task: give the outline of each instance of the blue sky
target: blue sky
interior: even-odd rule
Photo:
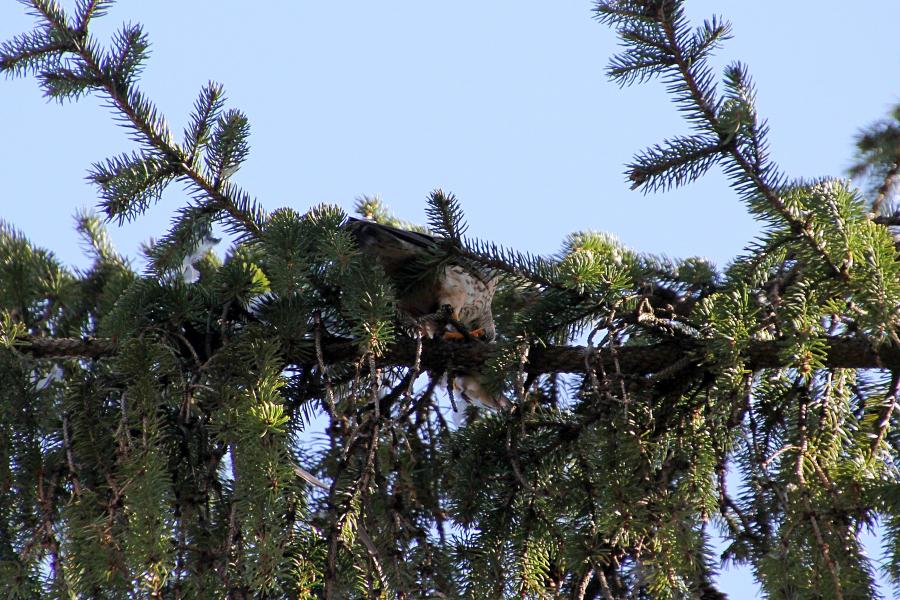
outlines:
[[[679,256],[704,255],[722,266],[751,241],[759,228],[717,171],[682,190],[647,196],[628,190],[622,165],[646,146],[687,131],[659,83],[621,89],[607,81],[603,71],[617,44],[612,31],[592,20],[590,0],[518,1],[275,2],[123,0],[95,28],[100,38],[126,20],[144,23],[154,49],[141,86],[167,116],[174,131],[181,131],[200,87],[211,78],[225,84],[231,106],[245,110],[251,122],[251,157],[234,179],[269,209],[287,205],[302,210],[325,201],[351,210],[355,196],[379,194],[402,219],[424,221],[424,197],[436,186],[457,194],[467,215],[471,235],[535,253],[554,253],[567,233],[587,228],[614,233],[633,249]],[[699,21],[717,12],[733,22],[735,38],[717,53],[718,66],[739,59],[748,64],[758,86],[759,112],[770,122],[772,154],[790,176],[809,178],[843,173],[852,155],[852,137],[859,127],[885,115],[900,95],[896,33],[900,3],[875,0],[767,2],[691,0],[687,12]],[[3,123],[0,165],[4,186],[0,215],[70,264],[84,265],[71,221],[76,208],[96,205],[96,193],[83,179],[90,164],[133,147],[98,99],[60,106],[43,100],[34,79],[0,81],[0,117]],[[184,195],[175,187],[142,220],[110,232],[122,251],[134,256],[140,243],[161,234]],[[32,21],[17,2],[0,2],[0,39],[28,30]],[[752,598],[752,586],[745,575],[727,574],[721,580],[733,599]]]

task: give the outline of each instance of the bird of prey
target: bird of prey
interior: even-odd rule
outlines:
[[[495,328],[491,308],[497,280],[495,275],[486,270],[467,265],[440,262],[436,273],[424,274],[422,265],[441,254],[441,240],[431,235],[350,217],[346,226],[354,237],[360,250],[376,259],[397,288],[398,308],[403,315],[421,324],[429,338],[439,333],[446,339],[461,339],[472,335],[490,343],[495,337]],[[509,403],[506,399],[489,394],[474,375],[461,375],[456,378],[455,385],[465,399],[493,408],[503,408]],[[441,312],[450,310],[443,320],[443,330],[439,331],[435,323],[441,323]],[[457,331],[460,326],[466,331]]]
[[[437,315],[445,307],[449,307],[451,319],[466,328],[469,335],[492,341],[495,337],[495,329],[491,309],[497,279],[489,272],[472,267],[455,264],[441,265],[434,274],[423,274],[421,264],[440,252],[439,238],[420,232],[407,230],[350,217],[347,226],[362,251],[376,258],[397,287],[399,310],[413,320],[428,319]],[[454,330],[452,324],[445,332],[448,339],[461,339],[466,335]],[[431,329],[429,337],[436,333]]]

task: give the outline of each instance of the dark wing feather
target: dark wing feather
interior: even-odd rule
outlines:
[[[377,260],[398,289],[400,309],[415,318],[435,312],[440,307],[437,303],[439,280],[432,277],[423,277],[419,266],[438,245],[437,239],[429,235],[350,217],[345,226],[354,237],[361,251]]]
[[[354,235],[361,246],[367,245],[373,241],[391,246],[397,245],[398,242],[410,244],[411,246],[429,250],[434,249],[438,244],[438,240],[433,236],[419,232],[407,230],[366,220],[349,217],[346,226]]]

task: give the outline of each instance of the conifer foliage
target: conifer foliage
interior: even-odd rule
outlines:
[[[81,214],[77,224],[93,266],[73,271],[6,222],[0,226],[0,587],[9,598],[645,598],[723,598],[714,578],[722,560],[748,566],[767,598],[871,598],[876,572],[859,536],[880,522],[889,579],[900,585],[900,491],[896,400],[900,382],[900,263],[891,229],[900,219],[890,203],[900,157],[896,121],[883,122],[860,134],[857,174],[871,177],[863,192],[842,179],[791,181],[766,155],[766,121],[757,115],[748,68],[736,62],[719,78],[706,61],[730,32],[718,17],[693,28],[679,0],[609,0],[596,3],[595,17],[619,34],[624,50],[610,61],[609,76],[623,86],[660,77],[693,131],[637,154],[627,172],[633,187],[650,192],[690,183],[718,164],[764,232],[723,271],[700,259],[670,260],[630,250],[608,235],[582,231],[567,238],[556,256],[534,256],[468,238],[462,206],[453,195],[436,190],[428,199],[429,229],[440,242],[409,271],[413,286],[450,263],[480,269],[496,278],[496,341],[428,339],[396,306],[409,287],[394,285],[344,226],[348,216],[335,206],[266,211],[232,179],[249,153],[249,122],[241,111],[227,107],[222,86],[212,82],[201,88],[186,130],[178,136],[138,85],[149,42],[140,25],[126,25],[108,42],[94,38],[90,25],[109,8],[110,1],[81,0],[67,13],[53,0],[27,0],[38,26],[0,46],[0,71],[38,78],[46,95],[63,103],[92,93],[104,99],[137,147],[90,167],[102,215]],[[149,269],[141,273],[109,243],[104,223],[137,220],[174,183],[186,191],[171,227],[147,251]],[[465,408],[452,383],[461,374],[510,399],[504,410]],[[362,198],[357,207],[361,216],[404,228],[376,198]],[[210,250],[216,225],[234,239],[223,260]],[[327,444],[315,444],[304,431],[323,421]],[[468,412],[464,425],[447,424],[449,405]],[[728,542],[720,557],[710,541],[720,533]]]

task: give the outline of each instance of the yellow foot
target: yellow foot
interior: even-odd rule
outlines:
[[[483,337],[485,334],[484,328],[479,327],[471,331],[470,334],[473,337]]]
[[[453,331],[447,331],[442,336],[444,340],[462,340],[466,337],[461,333]]]

